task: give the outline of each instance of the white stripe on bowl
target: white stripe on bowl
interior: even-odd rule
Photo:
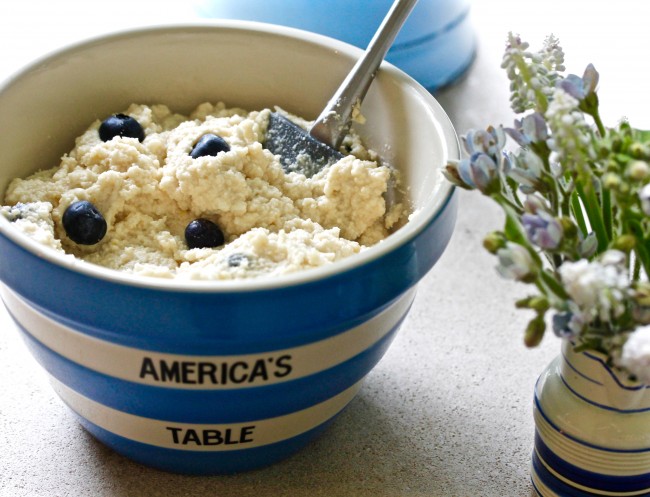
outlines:
[[[317,427],[339,413],[352,399],[361,387],[362,380],[333,397],[316,405],[293,413],[271,418],[240,423],[220,424],[204,424],[182,423],[147,418],[127,413],[105,406],[82,395],[50,375],[53,388],[69,407],[83,418],[105,430],[130,440],[164,448],[207,452],[237,450],[258,447],[290,439]]]
[[[35,309],[14,292],[4,285],[0,285],[2,296],[10,312],[16,320],[31,336],[53,351],[78,364],[102,374],[137,383],[162,387],[198,390],[223,390],[255,387],[280,383],[308,376],[341,364],[369,348],[389,333],[407,312],[415,295],[415,288],[406,292],[395,302],[376,316],[358,326],[330,338],[297,347],[245,355],[182,355],[156,352],[124,346],[84,334],[54,320]]]

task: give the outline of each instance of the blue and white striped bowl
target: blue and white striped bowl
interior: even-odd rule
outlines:
[[[459,157],[457,138],[443,110],[426,90],[401,71],[385,63],[362,108],[368,124],[358,128],[367,143],[401,171],[414,212],[407,224],[380,244],[336,264],[278,278],[228,282],[183,282],[136,277],[61,256],[16,232],[5,219],[0,219],[0,275],[3,299],[35,357],[47,371],[58,394],[93,435],[117,451],[137,461],[169,471],[200,474],[235,472],[270,464],[295,452],[321,431],[353,398],[363,379],[383,355],[409,309],[417,283],[440,257],[451,235],[456,215],[456,200],[451,187],[441,178],[440,169],[448,159]],[[223,21],[191,26],[170,26],[129,31],[84,42],[40,59],[0,87],[1,191],[10,180],[53,165],[90,121],[138,102],[162,102],[183,113],[202,101],[225,101],[228,105],[257,108],[276,104],[307,117],[314,117],[361,51],[342,42],[294,29],[256,23]]]

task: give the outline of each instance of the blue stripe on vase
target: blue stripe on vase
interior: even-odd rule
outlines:
[[[578,467],[566,461],[553,452],[551,448],[546,445],[536,430],[535,439],[535,449],[540,458],[554,471],[561,475],[565,478],[581,486],[586,487],[598,492],[637,493],[643,491],[648,492],[644,495],[650,494],[650,473],[646,473],[632,476],[623,476],[611,475],[589,471]]]
[[[104,444],[120,454],[136,462],[168,472],[197,475],[228,474],[256,469],[275,463],[293,455],[322,433],[338,416],[340,412],[324,423],[310,430],[295,437],[272,444],[253,448],[222,452],[204,452],[168,449],[130,440],[106,430],[78,415],[72,411],[81,424],[94,436]]]
[[[559,428],[547,415],[542,407],[536,391],[534,398],[535,407],[546,422],[550,426],[557,432],[563,436],[581,445],[606,452],[617,453],[639,453],[650,452],[650,448],[630,449],[617,449],[609,447],[600,446],[587,442],[569,434]]]
[[[562,356],[565,363],[566,364],[577,374],[581,377],[588,381],[600,386],[604,385],[603,384],[603,383],[596,380],[586,375],[582,372],[577,369],[568,359],[564,353],[565,352],[562,352]]]
[[[574,389],[569,385],[564,376],[560,373],[559,375],[563,383],[566,387],[569,390],[577,397],[589,404],[593,406],[601,409],[619,413],[623,413],[630,414],[639,413],[650,412],[650,407],[646,408],[634,409],[621,409],[595,402],[592,400],[580,394]]]
[[[344,390],[363,378],[382,357],[392,341],[404,318],[404,317],[380,340],[363,352],[343,363],[315,374],[283,383],[244,389],[224,390],[184,390],[180,388],[164,388],[140,384],[111,377],[79,365],[52,351],[20,327],[26,342],[36,359],[52,376],[79,393],[106,406],[135,415],[156,419],[165,419],[189,423],[229,423],[270,418],[303,409],[328,399]]]
[[[620,380],[607,364],[600,358],[594,355],[587,352],[583,352],[583,355],[588,358],[599,363],[604,367],[607,372],[620,388],[627,390],[633,391],[645,389],[650,387],[647,385],[643,385],[629,386],[622,384]]]
[[[536,452],[533,450],[532,461],[533,470],[540,481],[550,490],[559,497],[602,497],[602,494],[597,494],[573,487],[560,480],[547,469],[539,458]],[[539,495],[543,495],[536,486],[534,486],[535,490]]]
[[[533,488],[534,494],[535,495],[540,497],[544,497],[541,493],[532,477],[531,478],[531,484]]]

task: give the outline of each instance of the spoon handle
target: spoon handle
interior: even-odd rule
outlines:
[[[375,76],[378,69],[399,31],[418,0],[395,0],[385,18],[370,42],[364,54],[357,62],[330,100],[315,122],[310,130],[310,134],[320,141],[329,145],[335,149],[339,148],[342,140],[349,128],[353,111],[355,107],[359,108]]]

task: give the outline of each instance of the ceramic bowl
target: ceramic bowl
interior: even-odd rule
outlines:
[[[453,189],[439,174],[446,160],[459,157],[458,141],[449,120],[434,98],[409,76],[388,64],[384,64],[363,104],[367,124],[357,128],[368,144],[400,171],[413,212],[408,223],[379,244],[355,256],[324,267],[280,277],[228,282],[190,282],[137,277],[65,257],[27,238],[0,216],[0,275],[3,299],[36,359],[46,370],[57,393],[96,438],[131,459],[168,471],[199,474],[229,473],[268,465],[295,452],[322,431],[353,398],[365,376],[383,355],[412,304],[416,285],[439,258],[452,234],[457,205]],[[265,24],[226,21],[200,25],[168,26],[131,30],[79,43],[40,59],[0,86],[0,192],[10,180],[55,165],[89,123],[126,108],[131,103],[165,103],[177,112],[187,112],[203,101],[225,101],[228,105],[254,109],[277,105],[310,119],[315,117],[361,52],[358,48],[313,33]]]

